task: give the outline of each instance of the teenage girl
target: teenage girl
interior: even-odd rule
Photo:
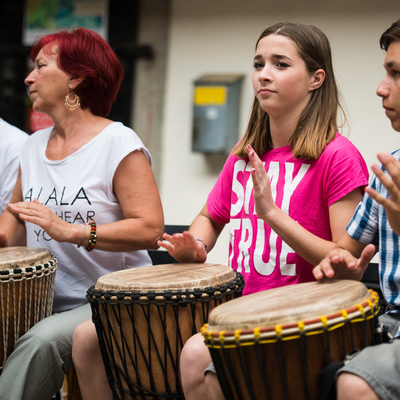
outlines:
[[[279,23],[266,29],[257,40],[254,60],[253,85],[255,97],[246,133],[232,151],[204,207],[186,232],[172,235],[164,234],[165,241],[157,242],[180,262],[205,262],[224,226],[229,223],[230,240],[229,247],[229,265],[245,277],[245,294],[282,286],[314,280],[312,270],[325,256],[343,234],[368,182],[368,171],[363,158],[351,142],[338,133],[337,117],[340,106],[338,91],[334,75],[329,42],[324,33],[314,26],[290,23]],[[182,351],[180,363],[182,383],[186,399],[212,398],[221,394],[212,365],[210,355],[201,335],[197,334],[186,343]]]

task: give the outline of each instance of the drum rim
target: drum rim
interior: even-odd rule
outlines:
[[[1,282],[5,282],[8,276],[10,280],[14,277],[21,277],[27,275],[31,275],[33,276],[38,273],[48,273],[55,272],[58,267],[58,263],[56,257],[53,256],[52,258],[44,263],[36,265],[25,267],[19,267],[1,270],[0,271],[0,278]]]
[[[110,290],[96,289],[95,284],[88,289],[86,297],[91,302],[95,302],[115,304],[128,304],[139,303],[143,304],[156,303],[156,304],[172,302],[173,303],[182,303],[192,302],[198,300],[208,300],[215,297],[221,297],[232,294],[234,292],[242,292],[244,288],[244,279],[241,274],[234,270],[236,276],[230,281],[226,283],[202,288],[163,290],[150,290],[146,291],[140,290]]]
[[[368,320],[377,316],[380,310],[378,293],[369,288],[369,298],[363,302],[355,305],[348,309],[342,310],[326,316],[316,317],[308,320],[291,323],[260,328],[229,330],[208,330],[208,323],[204,324],[201,330],[203,336],[208,347],[217,348],[224,347],[236,347],[242,345],[254,345],[260,343],[276,342],[280,340],[286,340],[297,339],[303,335],[321,334],[327,331],[338,329],[348,322],[353,323]]]

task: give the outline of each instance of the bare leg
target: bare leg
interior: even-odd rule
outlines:
[[[337,400],[379,400],[379,398],[371,388],[367,382],[363,379],[356,375],[349,373],[344,372],[339,375],[337,383]]]
[[[224,400],[225,398],[221,389],[216,373],[212,372],[208,372],[205,377],[205,384],[207,388],[208,400]]]
[[[97,336],[94,324],[91,320],[87,320],[78,325],[73,334],[73,341],[72,356],[77,375],[82,397],[85,400],[112,399],[112,393],[109,386],[103,361],[100,350]]]
[[[180,359],[180,368],[183,392],[185,396],[185,400],[192,400],[207,399],[207,389],[205,385],[205,380],[204,371],[211,361],[211,357],[208,349],[204,343],[204,339],[201,333],[197,333],[188,340],[183,347]]]

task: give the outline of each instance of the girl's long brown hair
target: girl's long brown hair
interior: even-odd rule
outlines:
[[[256,44],[256,48],[261,39],[272,34],[281,35],[291,39],[295,44],[299,54],[305,63],[307,69],[310,74],[320,69],[325,70],[325,80],[319,88],[313,91],[309,102],[301,114],[296,128],[289,142],[294,157],[314,160],[319,157],[329,142],[333,140],[338,129],[337,120],[339,108],[344,113],[339,100],[339,94],[333,70],[331,51],[329,41],[323,32],[314,26],[294,23],[280,23],[267,28],[260,36]],[[246,147],[249,143],[260,156],[273,148],[270,131],[268,114],[262,110],[256,96],[253,102],[250,118],[245,134],[233,151],[234,155],[243,158],[247,157]]]

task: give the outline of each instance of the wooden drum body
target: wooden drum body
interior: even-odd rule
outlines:
[[[278,288],[249,295],[219,306],[210,313],[209,322],[202,329],[206,344],[209,348],[225,398],[242,400],[249,399],[293,399],[297,400],[306,399],[319,400],[318,376],[320,372],[332,362],[344,360],[347,355],[374,343],[376,339],[375,329],[377,324],[378,304],[378,295],[359,282],[344,280],[324,283],[313,282]]]
[[[180,386],[179,359],[182,348],[186,341],[201,328],[208,319],[209,312],[218,305],[241,295],[244,285],[243,277],[229,267],[215,264],[164,264],[119,271],[104,275],[88,290],[87,297],[91,304],[93,316],[108,377],[115,399],[139,398],[144,399],[184,399],[183,393]]]
[[[57,267],[57,261],[47,249],[31,247],[8,247],[0,249],[0,295],[1,299],[0,308],[0,373],[7,358],[13,350],[17,340],[35,324],[46,317],[51,315],[53,303],[54,292],[55,274]]]

